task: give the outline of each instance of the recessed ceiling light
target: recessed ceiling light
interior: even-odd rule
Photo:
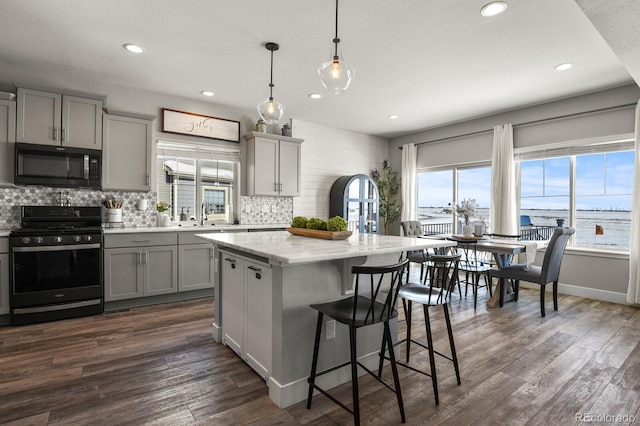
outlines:
[[[507,8],[507,3],[503,1],[496,1],[487,4],[481,8],[481,15],[485,17],[492,17],[500,14],[504,12]]]
[[[130,52],[135,53],[140,53],[144,52],[144,49],[141,47],[135,44],[129,43],[127,43],[123,45],[124,48]]]
[[[557,65],[553,68],[558,71],[562,71],[567,70],[573,67],[573,63],[564,63]]]
[[[312,93],[308,95],[310,98],[315,99],[319,99],[323,96],[317,93]]]
[[[393,119],[394,120],[398,118],[398,115],[389,115],[388,117],[389,119]]]
[[[201,91],[201,94],[205,96],[211,97],[214,96],[214,92],[210,91]]]

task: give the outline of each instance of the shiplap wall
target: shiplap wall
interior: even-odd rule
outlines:
[[[306,122],[293,119],[292,124],[294,137],[304,139],[302,146],[302,195],[294,198],[293,216],[318,217],[327,220],[329,212],[329,198],[331,187],[340,176],[359,174],[370,175],[371,169],[382,169],[382,162],[388,158],[388,139],[357,133]]]

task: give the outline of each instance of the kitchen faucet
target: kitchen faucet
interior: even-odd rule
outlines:
[[[206,220],[206,214],[205,210],[206,208],[206,204],[204,201],[201,206],[200,217],[200,225],[204,225]]]

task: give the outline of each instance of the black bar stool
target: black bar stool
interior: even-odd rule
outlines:
[[[396,345],[406,342],[406,363],[398,361],[397,363],[414,371],[431,377],[434,391],[435,403],[439,404],[435,358],[436,354],[453,362],[458,385],[461,384],[459,368],[450,319],[448,304],[457,282],[458,266],[461,257],[461,253],[454,255],[435,255],[431,257],[432,267],[431,278],[428,283],[410,283],[401,287],[399,295],[407,305],[405,309],[405,314],[407,327],[406,338],[396,343]],[[450,357],[439,352],[434,349],[429,311],[430,307],[439,305],[443,307],[452,357]],[[422,303],[425,322],[427,341],[427,346],[411,338],[411,324],[412,302]],[[430,362],[430,374],[409,365],[411,344],[414,343],[428,350]],[[391,342],[390,340],[384,340],[381,353],[384,354],[386,349],[386,343]],[[382,368],[382,358],[379,366]],[[390,349],[394,346],[389,344]]]
[[[352,273],[356,276],[354,293],[352,297],[332,302],[309,306],[318,311],[318,316],[311,372],[308,379],[309,389],[307,404],[307,409],[311,408],[313,392],[316,389],[336,404],[353,414],[355,424],[360,425],[358,381],[357,366],[361,367],[381,383],[396,394],[402,422],[405,423],[405,414],[395,358],[392,345],[389,352],[394,381],[394,388],[385,382],[381,378],[357,360],[357,340],[356,332],[358,328],[383,323],[383,341],[392,342],[389,325],[389,321],[398,316],[396,305],[403,274],[407,271],[408,259],[389,266],[352,266]],[[317,373],[317,365],[323,319],[325,315],[349,327],[350,345],[350,361]],[[316,377],[351,364],[353,411],[315,383]]]

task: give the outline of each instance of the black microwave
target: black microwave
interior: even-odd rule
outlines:
[[[15,143],[15,184],[40,185],[59,187],[69,187],[101,189],[101,151],[95,150],[23,143]]]

